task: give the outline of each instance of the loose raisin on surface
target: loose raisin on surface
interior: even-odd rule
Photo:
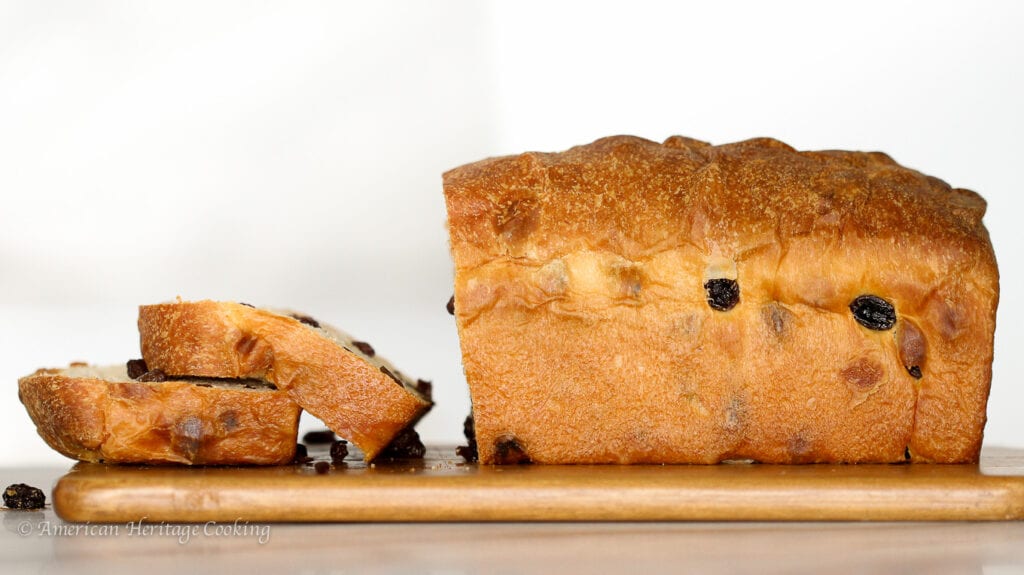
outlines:
[[[348,455],[348,442],[345,440],[340,440],[333,442],[330,448],[330,454],[331,458],[334,463],[342,463]]]
[[[872,295],[862,295],[853,300],[849,306],[857,322],[868,329],[879,331],[890,330],[896,323],[896,314],[893,305],[880,297]]]
[[[532,462],[527,453],[514,436],[509,435],[505,435],[498,438],[495,442],[495,463],[500,465],[523,464],[530,464]]]
[[[328,429],[318,430],[310,431],[304,434],[302,439],[303,443],[308,445],[325,444],[330,444],[335,440],[335,436],[334,432]]]
[[[305,445],[301,444],[296,444],[295,454],[293,462],[298,463],[307,463],[313,460],[313,458],[308,456],[308,451]]]
[[[128,361],[126,365],[127,369],[127,374],[129,378],[136,380],[148,371],[149,371],[145,361],[142,359],[133,359]]]
[[[316,328],[320,328],[320,323],[312,317],[300,314],[292,314],[292,317],[302,323],[310,326]]]
[[[446,304],[446,309],[449,314],[455,316],[455,299],[453,294]]]
[[[375,357],[375,351],[373,347],[368,343],[363,341],[353,341],[352,345],[365,355],[369,357]]]
[[[5,506],[12,509],[39,509],[44,507],[45,503],[45,495],[41,489],[20,483],[10,485],[4,490],[3,497],[3,501]]]
[[[137,381],[142,382],[162,382],[167,380],[167,374],[162,370],[158,369],[154,369],[148,371],[137,378]]]
[[[314,464],[314,469],[316,473],[321,475],[326,474],[330,471],[330,464],[325,461],[319,461]]]
[[[463,458],[466,462],[477,462],[479,458],[476,442],[472,441],[469,445],[456,447],[456,455]]]
[[[386,448],[380,452],[376,459],[422,459],[425,454],[425,448],[417,432],[411,428],[407,428],[396,436]]]
[[[734,280],[723,278],[715,278],[704,283],[704,287],[706,291],[708,304],[714,309],[720,311],[727,311],[736,306],[740,299],[740,289],[738,283]]]

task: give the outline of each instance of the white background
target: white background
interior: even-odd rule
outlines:
[[[834,148],[884,150],[901,163],[979,192],[990,202],[987,220],[1003,277],[987,443],[1023,446],[1024,306],[1020,300],[1024,267],[1019,219],[1024,126],[1024,17],[1020,3],[876,2],[581,3],[519,2],[299,3],[14,1],[0,4],[0,388],[0,466],[64,462],[41,441],[16,397],[16,377],[76,359],[112,364],[138,355],[135,305],[181,297],[226,299],[300,309],[362,337],[412,375],[433,379],[438,405],[419,427],[428,442],[456,442],[469,405],[453,322],[443,309],[452,288],[440,175],[444,170],[491,155],[565,148],[611,134],[629,133],[657,140],[679,133],[717,143],[770,135],[802,149]]]

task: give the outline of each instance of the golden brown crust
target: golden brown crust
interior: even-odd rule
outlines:
[[[175,463],[197,465],[259,464],[268,465],[289,463],[294,457],[300,409],[286,394],[272,389],[252,390],[239,386],[225,387],[201,385],[186,381],[142,382],[109,380],[91,376],[78,376],[65,370],[42,369],[19,380],[19,395],[42,438],[53,448],[66,456],[84,461],[114,463]]]
[[[210,301],[180,302],[141,306],[138,323],[143,357],[150,368],[161,369],[170,374],[214,377],[266,379],[288,393],[297,404],[321,420],[336,433],[357,445],[369,462],[402,430],[412,424],[428,410],[432,403],[417,393],[410,382],[401,384],[382,371],[381,365],[401,379],[402,375],[378,358],[371,359],[346,347],[325,333],[288,316],[235,303]]]
[[[718,146],[674,136],[662,144],[620,135],[557,154],[532,153],[480,161],[444,174],[455,275],[455,308],[482,462],[495,463],[496,443],[510,436],[537,462],[708,462],[746,458],[769,462],[901,462],[907,449],[913,461],[977,461],[990,380],[998,274],[987,232],[981,222],[986,204],[978,195],[902,167],[881,153],[798,152],[776,140],[760,139]],[[848,305],[860,295],[876,295],[895,305],[897,319],[894,329],[875,332],[855,322]],[[726,312],[709,308],[704,282],[723,278],[739,282],[740,303]]]

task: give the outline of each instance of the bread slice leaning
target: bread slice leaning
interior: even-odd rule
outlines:
[[[180,301],[140,307],[138,324],[143,357],[149,367],[159,369],[169,374],[230,378],[255,378],[269,381],[288,394],[302,408],[320,419],[334,432],[358,446],[369,462],[404,429],[414,424],[432,405],[430,399],[388,362],[375,355],[372,349],[339,330],[322,325],[306,316],[255,308],[241,303],[208,301]]]
[[[19,380],[19,396],[42,437],[52,448],[69,457],[84,461],[112,463],[173,463],[197,465],[259,464],[285,464],[294,458],[300,408],[288,396],[267,383],[258,381],[170,380],[155,382],[136,381],[129,378],[125,366],[100,367],[75,364],[65,369],[41,369]]]

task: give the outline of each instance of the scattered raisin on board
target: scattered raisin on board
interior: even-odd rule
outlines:
[[[314,459],[308,456],[308,451],[305,445],[301,444],[296,444],[296,447],[294,459],[294,463],[306,463],[310,462]]]
[[[376,459],[422,459],[425,454],[425,448],[417,432],[411,428],[407,428],[396,436],[386,448],[380,452]]]
[[[347,441],[343,439],[333,442],[330,448],[330,455],[333,462],[337,464],[344,462],[344,461],[348,454],[348,448]]]
[[[3,501],[5,506],[12,509],[40,509],[44,507],[45,503],[45,495],[41,489],[21,483],[9,485],[4,491],[3,496]]]

